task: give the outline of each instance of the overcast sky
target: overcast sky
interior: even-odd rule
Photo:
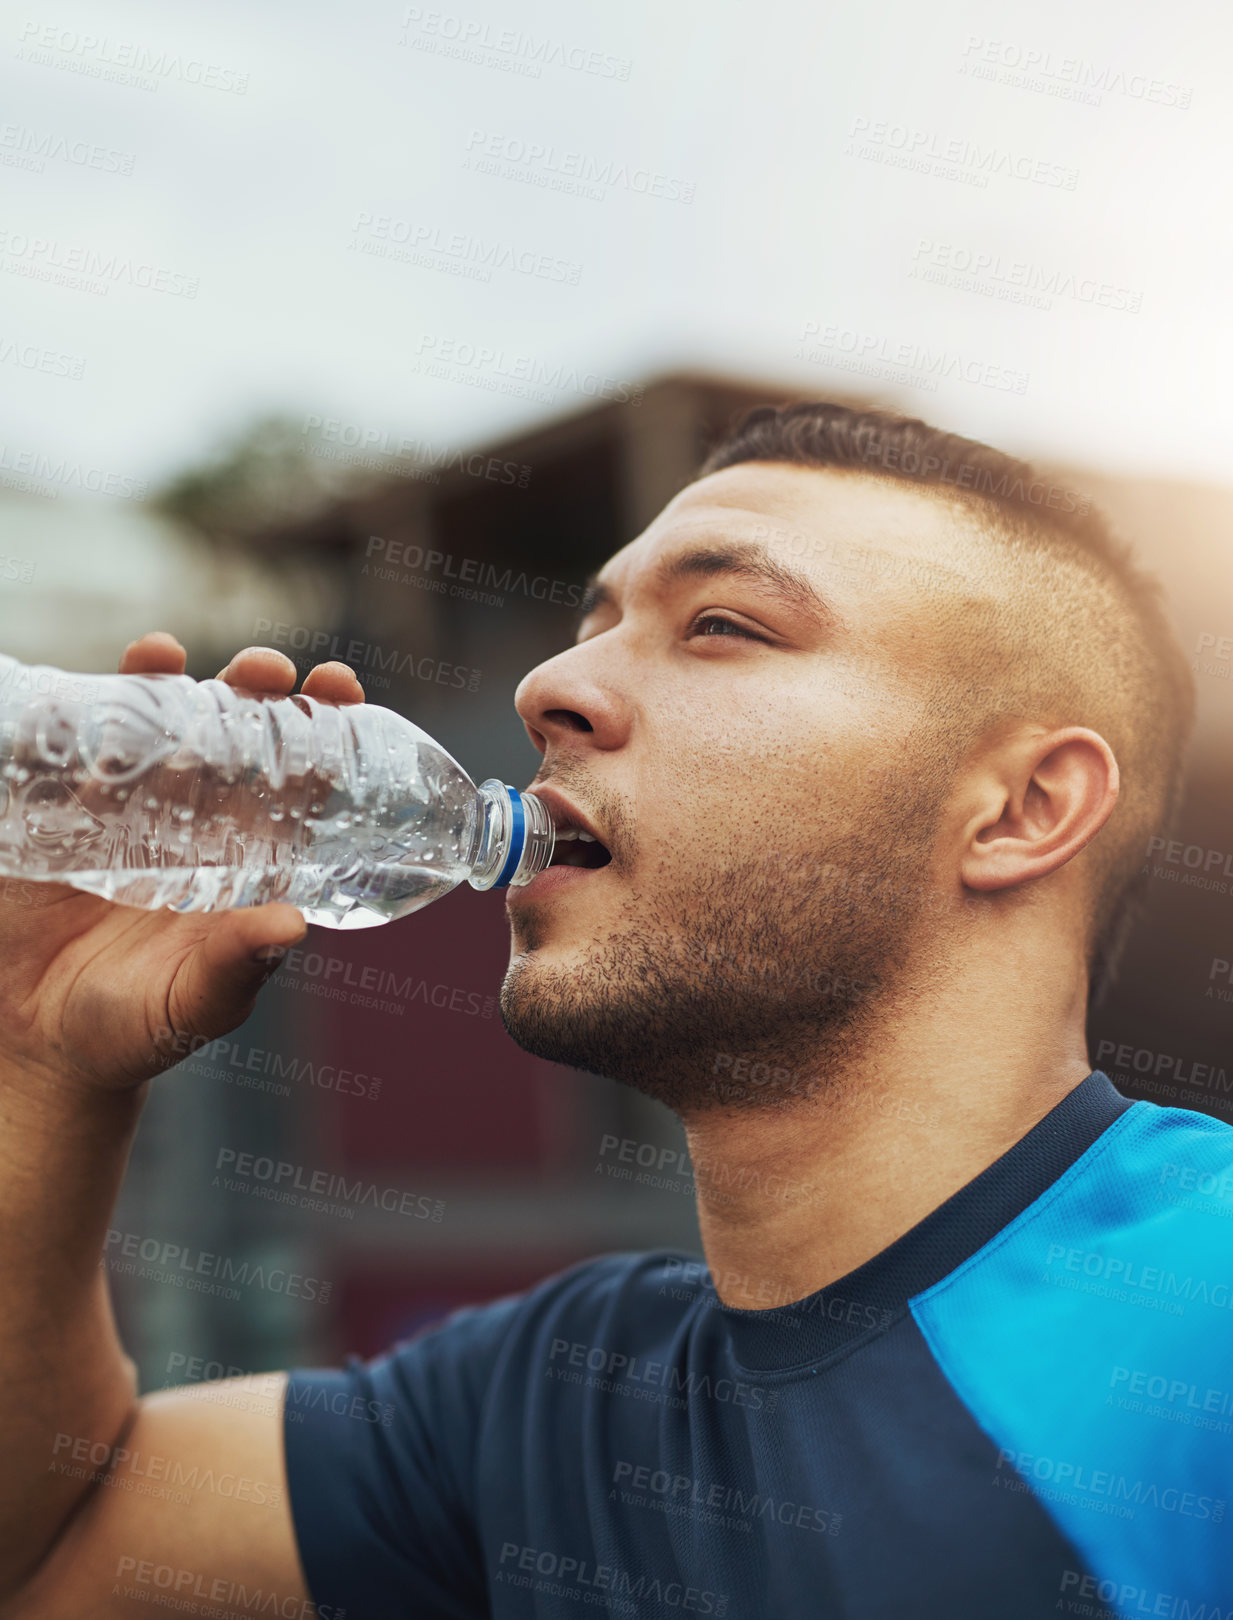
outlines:
[[[11,11],[0,45],[7,83],[0,129],[2,477],[24,454],[63,456],[119,479],[156,479],[206,452],[261,410],[335,419],[361,432],[465,446],[575,407],[606,377],[611,392],[674,365],[740,370],[837,391],[856,387],[1012,450],[1227,483],[1230,435],[1233,108],[1228,5],[886,0],[861,5],[631,0],[620,6],[461,0],[452,11],[382,0],[169,6],[108,0],[33,2]],[[975,287],[961,272],[984,259]]]

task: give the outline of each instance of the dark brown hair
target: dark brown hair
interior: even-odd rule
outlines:
[[[824,402],[755,408],[707,457],[698,478],[752,460],[840,470],[916,486],[966,520],[977,556],[1013,574],[1014,608],[989,600],[987,613],[965,599],[965,644],[946,676],[953,694],[957,674],[967,679],[969,693],[990,694],[990,672],[1018,714],[1091,726],[1105,736],[1117,759],[1123,787],[1113,814],[1085,852],[1090,870],[1088,969],[1093,1003],[1114,980],[1125,941],[1145,899],[1149,839],[1169,833],[1181,807],[1185,749],[1194,720],[1195,680],[1169,619],[1160,583],[1141,568],[1129,546],[1114,535],[1086,495],[1040,475],[1029,463],[916,419]],[[998,715],[999,703],[980,696],[959,710],[952,701],[939,709],[948,751],[955,765]]]

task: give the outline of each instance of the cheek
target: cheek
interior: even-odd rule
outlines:
[[[706,670],[714,679],[697,679],[644,708],[635,809],[637,854],[648,872],[695,872],[722,862],[725,849],[744,857],[756,856],[761,846],[811,845],[825,825],[875,794],[892,761],[866,704],[839,679],[811,674],[786,683],[765,683],[756,690]]]

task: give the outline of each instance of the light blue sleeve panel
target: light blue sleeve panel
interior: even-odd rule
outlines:
[[[952,1388],[1000,1451],[990,1490],[1032,1490],[1083,1557],[1085,1567],[1062,1576],[1058,1613],[1081,1613],[1083,1600],[1124,1615],[1233,1617],[1233,1251],[1233,1128],[1206,1116],[1140,1102],[1123,1114],[1046,1192],[963,1265],[910,1302],[917,1323]]]

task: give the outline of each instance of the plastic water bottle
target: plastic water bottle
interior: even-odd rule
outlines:
[[[300,694],[273,699],[177,674],[83,676],[0,656],[0,874],[55,882],[146,910],[209,911],[282,900],[299,907],[310,922],[348,929],[378,925],[427,905],[466,880],[478,890],[525,884],[550,863],[556,837],[543,802],[493,778],[476,787],[462,767],[422,729],[386,708],[364,703],[335,708]]]

